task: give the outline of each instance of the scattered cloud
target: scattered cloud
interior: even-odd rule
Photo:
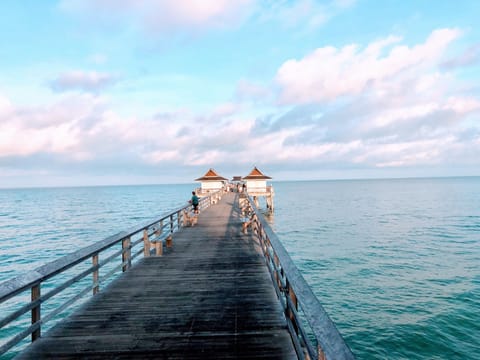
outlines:
[[[59,92],[74,90],[78,90],[88,92],[98,92],[118,81],[117,77],[107,73],[102,73],[94,71],[69,71],[61,74],[55,79],[50,84],[52,90]]]
[[[302,1],[292,2],[288,4],[282,4],[280,9],[276,14],[285,25],[289,27],[296,27],[302,23],[308,28],[313,29],[325,23],[329,16],[324,5],[312,0],[300,0]]]
[[[303,59],[286,61],[277,72],[276,81],[280,88],[280,102],[284,104],[297,103],[326,102],[336,100],[342,96],[358,95],[366,91],[374,90],[380,92],[387,91],[393,81],[398,82],[409,78],[413,72],[416,76],[424,70],[430,70],[437,63],[448,45],[461,35],[458,29],[441,29],[433,32],[424,43],[411,47],[401,45],[391,46],[400,42],[400,38],[392,36],[373,43],[362,50],[355,44],[345,46],[339,49],[329,46],[317,49]]]
[[[66,97],[57,103],[43,108],[12,108],[8,114],[0,115],[0,158],[12,156],[28,156],[40,153],[63,153],[68,154],[75,158],[82,158],[88,150],[82,147],[82,141],[95,124],[93,120],[103,109],[103,105],[100,100],[87,95],[82,96]]]
[[[4,116],[9,113],[12,109],[12,105],[8,98],[5,97],[0,94],[0,116]]]
[[[326,2],[321,2],[314,0],[299,0],[295,1],[283,0],[200,0],[179,1],[171,0],[140,0],[136,1],[128,0],[62,0],[59,5],[60,9],[67,13],[79,16],[91,22],[104,26],[105,24],[118,25],[130,30],[134,29],[153,35],[159,35],[177,33],[188,33],[196,35],[200,32],[218,29],[232,29],[242,25],[251,19],[257,19],[263,22],[276,21],[288,28],[295,28],[311,31],[321,27],[335,16],[353,7],[357,0],[333,0]]]
[[[469,47],[461,54],[457,56],[445,61],[441,64],[443,68],[448,70],[458,68],[470,66],[475,65],[480,65],[480,43],[475,44]]]
[[[313,0],[306,0],[290,1],[286,0],[280,1],[276,0],[260,2],[259,11],[259,17],[262,21],[266,22],[274,20],[280,23],[284,26],[291,29],[298,29],[304,32],[310,32],[324,25],[336,16],[354,6],[357,0],[337,0],[321,2]]]
[[[130,80],[122,90],[106,95],[108,90],[121,80],[110,71],[74,70],[51,76],[49,98],[41,105],[26,105],[0,94],[0,172],[14,176],[31,174],[28,169],[37,169],[41,174],[57,169],[59,174],[74,172],[113,176],[134,170],[141,174],[155,174],[166,168],[232,168],[250,166],[252,161],[288,171],[292,169],[388,169],[459,165],[480,168],[480,97],[474,79],[458,77],[458,69],[480,64],[480,44],[464,47],[465,51],[455,55],[464,32],[456,28],[435,29],[417,44],[393,34],[366,44],[353,43],[342,46],[326,45],[314,48],[304,57],[275,59],[269,70],[276,75],[266,80],[244,78],[247,71],[236,62],[228,72],[228,87],[221,83],[222,94],[204,85],[204,81],[220,82],[217,69],[209,69],[208,55],[188,49],[184,52],[174,50],[138,57],[135,49],[129,48],[125,53],[135,59],[133,67],[125,68]],[[208,31],[221,38],[225,33],[216,30],[232,29],[249,21],[259,23],[273,21],[278,28],[310,31],[323,26],[335,16],[356,6],[355,0],[312,1],[196,0],[189,1],[119,0],[62,0],[59,5],[65,11],[103,26],[103,21],[133,35],[130,40],[145,35],[196,34]],[[117,43],[103,53],[95,45],[86,49],[78,64],[67,68],[82,69],[85,65],[106,70],[108,64],[124,57],[115,55]],[[297,49],[290,48],[277,53],[298,54]],[[216,45],[216,39],[208,38],[202,45]],[[276,54],[276,43],[263,54]],[[232,93],[227,93],[235,79],[239,79]],[[311,43],[313,37],[305,36],[305,44]],[[215,56],[215,65],[222,64]]]
[[[137,1],[127,0],[62,0],[59,7],[67,12],[86,16],[91,19],[96,18],[99,22],[107,19],[111,22],[127,23],[134,27],[156,34],[169,33],[173,31],[193,31],[232,27],[244,20],[253,10],[254,0],[196,0],[182,1],[166,0],[162,1],[152,0],[141,0]]]
[[[480,122],[471,120],[480,118],[480,99],[471,94],[464,94],[461,90],[464,85],[454,78],[440,65],[447,49],[462,33],[456,29],[440,29],[432,32],[425,42],[411,47],[401,45],[402,39],[392,36],[372,43],[362,49],[357,45],[349,45],[339,49],[332,47],[319,48],[301,60],[288,60],[279,69],[275,80],[279,88],[279,102],[290,107],[287,111],[257,118],[254,129],[260,133],[279,133],[284,129],[293,130],[283,141],[283,152],[296,148],[297,157],[323,165],[333,161],[339,166],[352,166],[357,165],[381,168],[432,165],[453,161],[451,155],[460,156],[456,161],[463,163],[463,159],[473,159],[468,153],[480,154],[478,143],[480,131]],[[466,132],[471,135],[468,140],[464,138]]]

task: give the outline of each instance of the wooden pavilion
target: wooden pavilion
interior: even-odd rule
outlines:
[[[194,180],[201,182],[201,186],[198,192],[201,194],[206,194],[217,191],[223,189],[227,185],[228,179],[221,176],[213,169],[211,168],[201,177]]]
[[[273,212],[273,203],[274,191],[272,185],[267,185],[267,180],[272,179],[272,178],[264,174],[255,166],[250,173],[246,176],[242,178],[246,185],[246,188],[249,196],[253,196],[256,205],[258,206],[258,197],[264,197],[266,201],[266,208]]]

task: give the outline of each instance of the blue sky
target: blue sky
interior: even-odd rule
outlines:
[[[254,165],[276,180],[370,178],[480,175],[480,36],[478,28],[480,1],[404,1],[342,0],[320,1],[188,0],[95,0],[5,1],[0,2],[0,187],[170,183],[191,182],[212,167],[225,177],[248,174]]]

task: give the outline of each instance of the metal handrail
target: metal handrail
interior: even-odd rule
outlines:
[[[243,209],[252,212],[252,227],[254,235],[260,240],[265,258],[275,287],[286,316],[289,329],[296,345],[297,354],[300,358],[330,360],[351,360],[355,357],[332,321],[278,238],[254,203],[251,197],[247,196],[249,209]],[[302,321],[302,314],[310,330],[304,328],[305,321]],[[314,337],[313,343],[310,337]]]
[[[93,273],[93,280],[86,288],[79,290],[80,294],[85,295],[91,291],[94,296],[100,289],[100,284],[115,275],[128,270],[131,266],[133,260],[143,252],[145,256],[150,256],[150,241],[154,238],[157,243],[166,240],[182,227],[185,213],[192,205],[188,204],[111,236],[37,268],[26,273],[0,283],[0,305],[13,298],[30,290],[30,301],[19,300],[17,309],[8,314],[1,314],[0,321],[0,332],[9,324],[19,319],[31,310],[31,324],[26,324],[26,328],[21,328],[7,340],[0,344],[0,355],[5,353],[28,336],[32,336],[32,342],[41,336],[41,329],[46,323],[84,297],[77,294],[61,304],[49,314],[41,316],[41,307],[42,303],[82,280]],[[41,294],[41,285],[46,281],[60,276],[77,265],[84,263],[90,257],[93,263],[86,269],[82,269],[68,279],[60,278],[56,280],[59,284],[45,294]],[[199,205],[200,210],[206,209],[220,199],[223,191],[217,191],[200,198]],[[99,270],[107,264],[115,265],[110,271],[100,279]],[[105,251],[110,250],[117,245],[121,245],[121,249],[116,251],[112,254],[107,253],[103,261],[99,261],[99,254],[105,254]],[[116,265],[113,263],[121,256],[120,262]],[[132,253],[133,248],[141,250]]]

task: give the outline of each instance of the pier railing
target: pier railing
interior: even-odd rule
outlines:
[[[249,216],[247,222],[260,241],[277,295],[283,307],[289,330],[292,337],[297,354],[300,359],[341,360],[351,360],[355,357],[334,324],[290,257],[280,241],[256,206],[252,197],[247,196],[240,200],[240,205],[245,215]]]
[[[191,205],[187,204],[156,218],[100,241],[0,284],[0,356],[15,347],[22,346],[28,336],[34,341],[40,337],[42,329],[49,326],[70,310],[73,306],[88,298],[88,294],[94,295],[117,275],[128,270],[134,262],[139,260],[141,256],[161,255],[164,247],[170,245],[175,232],[185,225]],[[200,198],[199,210],[205,209],[220,199],[222,192],[216,192]]]

